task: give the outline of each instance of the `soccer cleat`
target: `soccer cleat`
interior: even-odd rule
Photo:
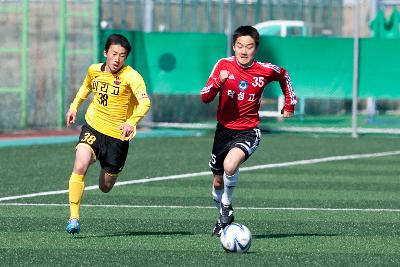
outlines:
[[[232,223],[233,223],[234,220],[233,209],[231,205],[222,205],[221,203],[220,214],[218,221],[217,221],[213,230],[212,236],[220,237],[221,234],[224,228],[228,225]]]
[[[221,233],[222,235],[223,227],[219,220],[218,220],[215,225],[213,229],[212,236],[220,237]]]
[[[80,230],[80,225],[78,219],[69,219],[68,222],[66,229],[66,231],[70,234],[74,235],[75,234],[79,234]]]
[[[223,228],[230,224],[234,221],[233,209],[231,205],[227,205],[221,204],[220,213],[220,215],[219,220],[224,227]]]

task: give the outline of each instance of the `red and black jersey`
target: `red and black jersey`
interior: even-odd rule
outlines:
[[[288,72],[284,69],[270,63],[262,63],[255,60],[251,66],[245,68],[238,64],[235,56],[221,59],[217,62],[213,69],[206,85],[201,91],[201,98],[204,103],[211,102],[219,92],[219,103],[217,115],[217,121],[227,128],[238,130],[247,130],[258,126],[259,122],[259,117],[258,112],[263,91],[266,85],[273,81],[278,81],[285,97],[284,111],[293,112],[296,101],[296,97],[290,79]],[[227,70],[230,74],[224,84],[221,84],[219,76],[221,70]]]

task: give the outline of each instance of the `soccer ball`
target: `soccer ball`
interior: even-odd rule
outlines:
[[[252,236],[250,231],[245,225],[237,223],[233,223],[224,228],[220,237],[220,241],[223,247],[227,252],[242,253],[247,252],[251,246]]]

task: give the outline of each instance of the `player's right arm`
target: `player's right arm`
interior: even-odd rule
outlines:
[[[68,127],[72,124],[74,124],[76,120],[76,116],[77,112],[71,109],[69,109],[66,114],[66,126]]]
[[[77,111],[84,100],[86,100],[91,91],[91,80],[90,76],[88,72],[81,86],[76,95],[74,100],[71,104],[69,109],[66,114],[66,126],[69,128],[70,124],[75,123]]]
[[[208,103],[212,101],[218,93],[230,74],[229,71],[224,69],[220,59],[215,65],[210,75],[205,87],[201,90],[201,98],[204,103]]]

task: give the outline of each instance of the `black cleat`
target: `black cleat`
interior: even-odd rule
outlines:
[[[223,228],[230,224],[234,221],[233,209],[231,205],[227,205],[221,204],[220,213],[220,215],[219,220],[224,227]]]
[[[220,237],[221,234],[223,230],[226,226],[234,222],[233,209],[231,205],[224,206],[226,205],[221,205],[220,211],[220,215],[218,220],[216,223],[212,233],[212,236]]]
[[[212,236],[220,237],[220,236],[222,232],[224,227],[223,226],[220,222],[219,219],[216,223],[214,228],[213,229]]]

